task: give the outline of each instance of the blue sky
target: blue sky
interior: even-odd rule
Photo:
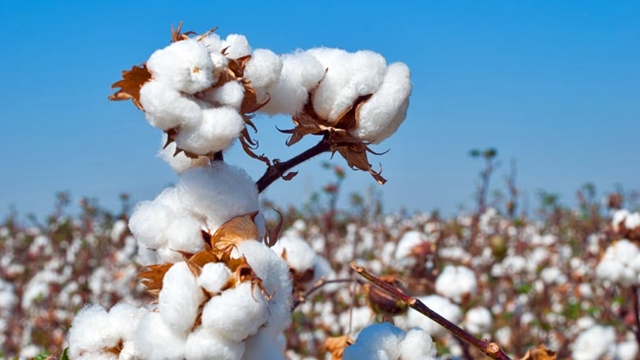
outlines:
[[[471,205],[480,163],[467,157],[471,148],[496,147],[504,163],[493,182],[501,186],[511,158],[518,162],[518,184],[533,205],[536,192],[541,189],[560,194],[562,200],[570,204],[579,185],[591,181],[603,192],[613,190],[618,183],[627,189],[640,189],[639,143],[640,117],[640,5],[636,2],[578,1],[529,2],[519,1],[395,1],[391,2],[299,1],[212,1],[192,2],[156,1],[0,1],[0,21],[4,48],[0,57],[0,123],[2,130],[0,175],[0,215],[6,214],[12,204],[21,213],[33,212],[42,216],[52,208],[55,191],[68,190],[75,197],[97,197],[106,207],[117,208],[119,192],[129,192],[135,201],[151,199],[176,178],[168,166],[154,156],[160,142],[160,132],[150,126],[132,104],[107,102],[111,84],[119,79],[121,71],[146,60],[153,51],[168,44],[171,25],[183,20],[185,29],[203,32],[218,25],[220,34],[238,33],[246,35],[253,48],[268,48],[278,53],[319,46],[337,47],[349,50],[370,49],[381,53],[389,61],[403,61],[411,67],[414,86],[408,118],[395,135],[375,149],[390,152],[370,159],[373,164],[382,163],[388,183],[380,188],[388,210],[454,210],[461,204]],[[330,177],[317,166],[322,159],[301,166],[299,176],[289,183],[279,182],[266,191],[268,197],[280,204],[299,204]],[[306,141],[287,150],[284,135],[277,133],[274,127],[287,128],[291,122],[285,118],[257,117],[261,151],[272,157],[285,159],[303,150]],[[263,165],[244,156],[239,146],[234,146],[225,159],[246,169],[256,179],[264,170]],[[349,172],[345,192],[377,186],[366,172]]]

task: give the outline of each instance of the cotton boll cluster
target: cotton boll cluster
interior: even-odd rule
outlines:
[[[612,243],[607,249],[596,269],[596,274],[599,279],[605,280],[625,286],[628,286],[640,284],[640,251],[635,244],[625,239]]]
[[[407,360],[428,360],[436,358],[436,347],[430,336],[423,330],[416,328],[411,329],[406,332],[388,323],[371,324],[360,332],[354,344],[349,346],[344,349],[344,360],[370,359],[373,360],[396,360],[400,359]]]
[[[438,293],[458,303],[462,301],[463,299],[472,295],[477,291],[477,283],[475,273],[470,269],[464,266],[459,266],[447,265],[440,274],[437,279],[435,284],[436,290]]]
[[[640,212],[635,212],[631,213],[631,212],[625,209],[621,209],[616,211],[613,215],[612,221],[611,223],[613,231],[617,233],[621,237],[630,239],[636,241],[640,241]]]
[[[595,360],[605,358],[612,358],[615,354],[615,332],[613,327],[610,327],[595,325],[581,333],[573,344],[572,349],[572,357],[576,360]]]

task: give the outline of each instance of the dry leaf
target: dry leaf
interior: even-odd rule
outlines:
[[[163,281],[164,276],[169,269],[174,264],[170,263],[161,264],[151,265],[144,268],[142,270],[138,277],[145,286],[149,292],[156,295],[162,287]]]
[[[557,353],[553,351],[546,348],[544,344],[542,344],[536,348],[528,350],[528,352],[519,360],[556,360],[557,356]]]
[[[116,101],[131,99],[134,104],[138,109],[142,110],[143,108],[140,102],[140,90],[143,85],[151,79],[151,74],[144,63],[140,66],[133,66],[131,70],[126,70],[122,72],[122,77],[123,79],[113,84],[110,88],[119,88],[121,89],[108,97],[109,100]]]
[[[257,211],[251,213],[234,217],[221,225],[211,237],[211,245],[214,252],[219,251],[226,251],[231,247],[242,241],[249,240],[257,240],[259,235],[254,220],[258,213]]]
[[[330,337],[325,340],[325,349],[332,354],[332,360],[343,360],[343,353],[345,348],[353,344],[355,342],[347,334],[342,336],[334,337]]]

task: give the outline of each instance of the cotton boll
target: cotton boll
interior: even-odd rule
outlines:
[[[244,73],[244,77],[251,81],[250,85],[256,92],[257,100],[259,103],[266,100],[267,93],[266,89],[278,81],[283,65],[282,61],[273,51],[266,49],[255,49],[252,54],[252,58],[247,62]]]
[[[580,333],[572,345],[572,358],[576,360],[595,360],[613,356],[615,351],[615,332],[613,327],[607,327],[596,325]]]
[[[247,214],[258,210],[258,192],[255,184],[245,171],[224,162],[218,162],[214,161],[210,167],[189,169],[181,174],[177,189],[184,208],[188,209],[190,214],[205,221],[210,231],[214,231],[225,222],[235,216]]]
[[[234,110],[239,111],[241,107],[244,96],[244,88],[239,81],[230,81],[221,86],[214,88],[211,91],[207,91],[203,99],[217,107],[227,106],[233,108]]]
[[[408,257],[410,257],[415,247],[420,245],[427,241],[428,238],[426,236],[423,232],[419,231],[411,230],[413,231],[408,231],[402,235],[397,245],[394,257],[398,260],[402,260]]]
[[[199,276],[197,281],[199,286],[206,290],[210,294],[216,294],[220,292],[221,288],[225,285],[232,274],[230,269],[223,263],[208,263],[203,266],[200,276]]]
[[[213,65],[208,51],[204,44],[193,39],[188,39],[175,42],[163,49],[158,50],[153,53],[147,62],[147,67],[152,74],[154,79],[163,83],[173,89],[184,93],[193,94],[204,90],[212,85],[212,75]]]
[[[191,123],[198,120],[202,115],[201,109],[195,101],[168,86],[161,82],[152,80],[144,84],[140,91],[140,102],[144,108],[145,116],[151,125],[164,131],[174,128],[184,123]]]
[[[215,331],[204,327],[201,327],[189,335],[185,347],[185,356],[186,360],[205,360],[209,359],[230,360],[238,360],[243,359],[243,354],[245,350],[245,343],[231,340]]]
[[[626,217],[624,224],[627,229],[635,229],[636,227],[640,227],[640,213],[638,212],[634,212]]]
[[[143,307],[138,307],[125,303],[118,303],[109,310],[109,320],[113,328],[117,330],[119,337],[124,340],[134,340],[135,330],[139,322],[139,321],[150,311]]]
[[[380,87],[366,103],[361,106],[358,113],[359,119],[357,128],[350,133],[363,141],[377,144],[393,134],[404,120],[407,112],[412,85],[411,84],[409,67],[402,63],[394,63],[388,66],[388,67],[382,83]]]
[[[477,289],[477,282],[475,274],[471,269],[463,266],[459,266],[447,265],[443,270],[436,280],[435,286],[438,293],[447,297],[457,302],[460,302],[464,296],[471,295],[475,293]]]
[[[429,334],[420,328],[413,328],[406,333],[399,346],[400,350],[399,358],[406,360],[436,360],[436,346]]]
[[[266,300],[259,287],[253,285],[249,282],[244,282],[233,288],[226,290],[220,295],[212,297],[206,304],[203,309],[202,316],[202,326],[213,329],[223,334],[228,338],[235,341],[242,341],[248,336],[255,334],[260,326],[266,322],[269,316]]]
[[[206,166],[209,162],[209,158],[205,156],[201,156],[195,159],[186,156],[184,152],[176,153],[177,144],[173,141],[159,151],[158,156],[160,157],[172,167],[175,172],[179,174],[188,169],[193,167]],[[163,137],[163,146],[166,142],[166,133]]]
[[[155,202],[164,206],[170,209],[173,213],[175,217],[182,215],[186,215],[187,213],[183,207],[176,188],[174,187],[169,187],[162,191],[154,201]]]
[[[212,84],[216,85],[220,81],[221,75],[227,71],[229,59],[220,53],[218,52],[214,52],[209,54],[213,65],[212,80]]]
[[[267,322],[267,327],[271,333],[278,333],[283,331],[289,324],[291,320],[291,300],[292,286],[289,269],[285,262],[263,243],[258,241],[244,241],[237,244],[237,248],[233,255],[239,257],[243,256],[259,278],[262,279],[262,284],[265,290],[272,297],[267,301],[269,310],[269,318]]]
[[[478,306],[468,310],[465,316],[464,321],[464,325],[467,330],[473,334],[481,335],[490,330],[493,324],[492,316],[490,311],[486,307],[482,307]]]
[[[186,334],[190,330],[194,323],[198,314],[200,304],[204,301],[204,294],[198,285],[195,277],[185,262],[180,262],[173,265],[164,275],[162,287],[159,294],[158,303],[159,312],[163,320],[167,325],[173,331],[179,334]]]
[[[234,34],[229,34],[225,40],[222,44],[222,49],[227,48],[226,52],[226,56],[231,59],[237,59],[251,54],[251,48],[246,37],[244,35]]]
[[[612,227],[615,232],[618,232],[620,229],[620,224],[624,224],[626,218],[631,214],[628,210],[624,209],[620,209],[620,210],[615,211],[612,217]]]
[[[153,249],[158,249],[166,242],[165,233],[168,227],[173,219],[174,213],[170,208],[156,201],[142,201],[136,205],[129,222],[129,227],[136,240],[143,246]]]
[[[198,155],[203,155],[224,150],[229,147],[232,141],[239,136],[245,125],[244,119],[235,109],[226,106],[224,107],[216,107],[206,108],[202,110],[202,119],[198,122],[187,124],[181,127],[176,140],[177,146],[182,149]]]
[[[284,258],[291,268],[295,270],[297,273],[301,274],[308,270],[313,268],[317,255],[311,248],[308,243],[298,236],[292,235],[286,235],[281,237],[271,249]]]
[[[621,360],[632,360],[637,359],[638,351],[638,344],[633,335],[634,334],[628,333],[627,340],[622,342],[617,345],[616,350],[616,359]]]
[[[462,316],[460,308],[456,305],[450,302],[448,299],[438,295],[430,295],[428,296],[417,298],[427,306],[448,320],[454,323],[458,323]],[[410,326],[416,326],[423,329],[432,336],[443,336],[447,334],[447,330],[422,314],[416,311],[409,311],[407,321]]]
[[[223,48],[223,41],[217,33],[213,32],[212,32],[202,38],[200,41],[205,47],[209,53],[220,53],[220,52]]]
[[[164,322],[160,313],[154,312],[150,312],[141,319],[135,334],[134,346],[141,355],[141,358],[152,359],[180,360],[184,359],[186,338],[184,334],[179,334],[174,331]]]
[[[203,249],[204,249],[204,243],[201,231],[202,226],[200,222],[192,217],[188,216],[183,216],[173,221],[167,230],[166,236],[168,240],[168,248],[175,251],[182,251],[190,253],[195,253]]]
[[[404,332],[400,329],[388,323],[379,323],[373,324],[363,329],[358,336],[354,344],[345,348],[343,356],[343,360],[368,359],[397,359],[401,350],[397,347],[404,336]]]
[[[296,52],[282,56],[282,70],[278,81],[267,88],[267,92],[271,95],[270,101],[259,111],[272,115],[283,113],[294,115],[300,111],[307,101],[309,92],[317,85],[324,75],[325,69],[316,58],[306,52]]]
[[[69,333],[69,357],[76,358],[85,353],[96,353],[103,349],[109,348],[117,345],[119,340],[118,331],[111,326],[112,324],[109,320],[108,314],[104,308],[98,305],[91,305],[82,309],[74,318]]]
[[[326,72],[322,80],[314,93],[313,102],[315,111],[320,118],[327,120],[331,123],[336,119],[331,117],[333,108],[339,93],[346,88],[351,74],[351,70],[347,65],[350,61],[352,55],[341,49],[333,49],[322,48],[318,49],[312,49],[307,52],[320,60]]]

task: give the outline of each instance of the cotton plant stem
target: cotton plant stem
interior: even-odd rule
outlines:
[[[328,133],[317,144],[298,155],[284,162],[274,162],[274,164],[268,167],[264,174],[262,176],[256,183],[259,192],[261,193],[273,183],[284,175],[288,171],[300,164],[322,153],[330,151],[331,147],[331,144],[328,138]]]
[[[640,347],[640,302],[638,292],[639,289],[638,286],[631,286],[631,291],[633,306],[634,317],[635,323],[635,329],[634,333],[638,344]]]
[[[511,360],[500,348],[497,344],[486,340],[482,340],[478,339],[432,310],[416,298],[406,295],[396,287],[383,281],[379,278],[361,266],[357,266],[355,262],[351,262],[350,267],[360,275],[387,292],[398,300],[403,302],[410,307],[426,316],[445,328],[452,333],[459,339],[473,346],[486,355],[493,359],[502,360]]]

